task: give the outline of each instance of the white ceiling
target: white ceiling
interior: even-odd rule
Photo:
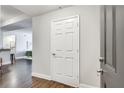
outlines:
[[[5,5],[1,5],[0,8],[1,6],[0,13],[0,21],[1,23],[6,21],[12,18],[20,15],[24,13],[20,11],[15,8],[11,7],[13,6]]]
[[[36,16],[42,14],[52,11],[63,8],[71,6],[69,5],[14,5],[12,6],[19,10],[23,12],[28,15],[32,16]]]
[[[27,28],[31,28],[32,27],[32,23],[31,19],[27,19],[16,23],[13,23],[13,24],[1,27],[1,30],[4,31],[9,31],[22,29]]]
[[[10,5],[12,6],[8,5],[1,5],[0,8],[1,8],[0,11],[0,25],[3,21],[4,22],[15,17],[17,17],[23,14],[31,16],[31,17],[34,16],[40,15],[45,13],[53,11],[59,9],[71,6],[69,5],[61,5],[63,6],[57,5]],[[2,30],[10,31],[13,30],[22,29],[27,27],[31,27],[31,19],[27,20],[26,20],[16,23],[12,24],[2,27]]]
[[[25,14],[31,16],[35,16],[46,13],[52,11],[63,8],[71,6],[69,5],[0,5],[0,22],[4,22],[14,17],[16,17],[20,15]]]

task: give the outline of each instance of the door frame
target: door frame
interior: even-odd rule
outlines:
[[[53,28],[53,22],[55,22],[59,21],[73,18],[77,18],[77,32],[76,30],[77,34],[76,32],[77,36],[76,34],[77,38],[76,36],[77,41],[76,39],[77,43],[76,41],[77,45],[77,48],[76,46],[77,50],[77,67],[78,65],[77,69],[78,68],[77,72],[77,76],[78,82],[77,80],[78,84],[78,85],[74,87],[79,87],[79,72],[80,66],[79,68],[80,56],[80,49],[79,51],[80,47],[79,43],[80,45],[79,38],[80,38],[79,33],[79,15],[73,15],[75,16],[62,17],[63,18],[52,19],[51,22],[51,27],[50,40],[50,68],[51,76],[51,80],[55,81],[54,80],[53,76],[54,78],[54,74],[52,73],[54,73],[53,68],[53,64],[54,60],[53,62],[52,48],[53,47],[52,43],[53,41],[52,36],[53,32],[52,34]]]

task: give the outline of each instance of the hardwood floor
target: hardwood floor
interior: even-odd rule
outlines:
[[[68,85],[63,84],[53,81],[51,81],[39,78],[33,77],[32,78],[32,88],[73,88],[70,86],[66,86]]]
[[[24,60],[19,60],[15,63],[17,64],[10,65],[7,67],[8,71],[3,74],[1,78],[0,76],[0,87],[3,88],[26,88],[31,87],[32,81],[31,75],[32,69],[31,71],[32,67],[32,62]]]
[[[17,64],[5,66],[6,67],[8,68],[5,71],[4,69],[4,73],[1,78],[1,75],[0,77],[0,88],[71,88],[71,87],[54,81],[51,81],[47,80],[34,77],[31,76],[32,68],[32,62],[30,61],[23,60],[19,60],[15,63]]]

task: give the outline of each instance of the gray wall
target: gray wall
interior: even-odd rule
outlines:
[[[32,72],[40,74],[50,75],[50,38],[51,24],[51,20],[55,18],[61,18],[75,15],[79,15],[80,17],[80,83],[98,87],[100,86],[100,79],[96,72],[100,65],[99,63],[100,49],[100,6],[72,6],[74,7],[70,7],[62,9],[52,12],[35,17],[33,17],[33,68]]]

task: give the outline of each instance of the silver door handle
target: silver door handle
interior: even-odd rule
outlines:
[[[99,69],[98,71],[97,69],[97,73],[103,74],[104,73],[103,69]]]
[[[100,57],[99,60],[100,62],[104,62],[104,57]]]

